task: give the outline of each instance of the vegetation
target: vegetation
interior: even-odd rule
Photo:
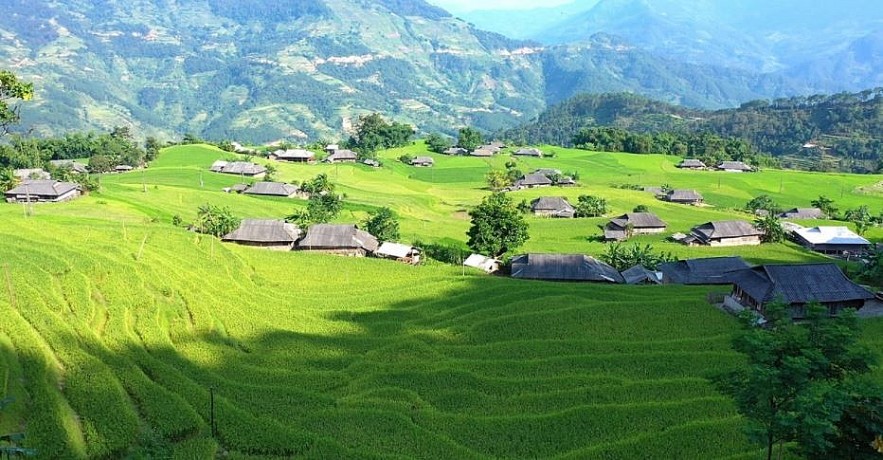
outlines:
[[[11,126],[17,124],[20,120],[20,101],[25,101],[30,100],[33,96],[33,84],[19,79],[15,74],[6,70],[0,70],[0,135],[4,135],[8,133]]]
[[[575,213],[577,217],[595,217],[602,216],[608,212],[608,204],[606,199],[601,197],[590,195],[580,195],[575,206]]]
[[[659,264],[677,260],[671,253],[656,253],[650,244],[641,245],[636,243],[629,246],[616,242],[608,245],[606,250],[600,257],[603,261],[617,269],[619,271],[623,271],[635,266],[640,265],[650,270],[657,270]]]
[[[396,241],[400,239],[399,226],[399,222],[393,211],[387,207],[382,207],[375,211],[371,212],[366,220],[362,224],[363,228],[369,233],[373,235],[380,241]]]
[[[431,133],[426,137],[425,142],[429,151],[436,153],[442,153],[453,146],[453,141],[448,137],[438,133]]]
[[[458,133],[458,137],[457,146],[472,152],[478,147],[484,143],[483,138],[480,132],[471,127],[462,127]]]
[[[810,201],[811,206],[820,209],[827,217],[832,218],[837,215],[838,209],[833,205],[835,204],[833,200],[821,194],[817,199]]]
[[[394,122],[387,122],[378,112],[365,116],[360,116],[355,126],[355,133],[348,139],[347,146],[359,153],[361,158],[374,158],[377,150],[399,147],[403,147],[409,144],[414,133],[414,129],[411,125]]]
[[[476,252],[496,258],[515,251],[529,239],[528,227],[523,217],[510,198],[502,193],[493,193],[482,200],[481,204],[468,212],[471,219],[471,226],[467,232],[468,239],[467,245]]]
[[[764,216],[760,217],[755,220],[755,226],[762,232],[761,239],[762,243],[778,243],[784,241],[786,237],[786,233],[777,214],[770,212]]]
[[[210,204],[205,204],[200,206],[197,212],[197,219],[194,226],[197,231],[201,233],[213,235],[219,237],[229,233],[239,227],[240,219],[234,216],[229,208]]]
[[[298,209],[292,214],[286,217],[287,221],[296,223],[302,228],[306,228],[313,224],[329,223],[338,216],[343,206],[343,202],[340,196],[334,193],[326,193],[322,194],[315,194],[310,196],[306,209]]]
[[[763,211],[768,214],[775,214],[781,212],[780,206],[767,194],[763,194],[755,197],[746,203],[745,210],[755,215],[758,211]]]

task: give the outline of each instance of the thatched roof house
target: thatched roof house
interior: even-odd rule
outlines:
[[[298,250],[318,251],[344,255],[359,256],[364,256],[377,250],[379,246],[378,240],[371,234],[362,230],[351,224],[317,224],[308,228],[306,236],[296,245]]]
[[[703,196],[694,190],[686,189],[676,189],[668,192],[665,196],[665,200],[673,203],[690,204],[695,204],[703,202]]]
[[[779,217],[789,219],[825,219],[826,217],[823,211],[818,208],[793,208],[779,214]]]
[[[667,224],[652,213],[646,212],[639,212],[637,213],[627,213],[615,218],[611,219],[604,229],[604,239],[610,241],[619,241],[627,239],[632,234],[653,234],[665,232]]]
[[[299,189],[297,186],[290,184],[278,182],[257,182],[240,193],[248,195],[285,197],[290,198],[298,195]]]
[[[272,160],[294,162],[311,162],[315,161],[315,153],[304,149],[279,149],[269,154],[268,158]]]
[[[345,149],[339,149],[334,151],[324,160],[329,163],[339,163],[343,162],[352,163],[356,162],[358,155],[357,153],[351,150]]]
[[[533,173],[525,175],[523,178],[517,180],[513,185],[514,187],[519,188],[530,188],[551,186],[553,183],[553,181],[543,174]]]
[[[281,220],[265,219],[244,219],[236,230],[221,237],[222,241],[277,250],[291,250],[302,234],[301,230],[295,225]]]
[[[697,159],[683,159],[677,166],[678,168],[685,169],[706,169],[707,167],[703,162]]]
[[[751,166],[741,161],[722,161],[717,167],[718,171],[719,170],[730,172],[750,172],[754,170]]]
[[[624,279],[620,273],[613,267],[592,257],[580,254],[525,254],[513,258],[511,264],[511,276],[515,278],[566,281],[593,281],[615,283],[623,283]]]
[[[7,202],[60,202],[73,200],[81,195],[81,188],[79,184],[59,181],[55,180],[24,180],[20,184],[4,193]]]
[[[424,156],[419,156],[412,159],[410,163],[412,166],[423,167],[430,167],[434,165],[434,160],[432,157]]]
[[[498,151],[484,147],[480,147],[469,153],[470,156],[479,157],[491,157]]]
[[[442,153],[448,155],[466,155],[469,153],[468,150],[458,147],[452,147],[443,151]]]
[[[730,300],[742,306],[765,314],[765,308],[769,303],[779,299],[788,304],[792,318],[799,319],[806,315],[807,303],[816,302],[828,308],[829,314],[835,315],[845,308],[861,309],[866,301],[874,297],[872,293],[848,279],[834,263],[821,263],[819,264],[765,265],[740,271],[733,281],[734,285]]]
[[[531,209],[534,215],[544,217],[573,218],[575,215],[575,210],[571,204],[563,197],[539,197],[531,202]]]
[[[55,167],[61,169],[69,169],[75,173],[84,174],[88,173],[88,165],[72,160],[51,160],[50,163]]]
[[[213,172],[251,177],[259,179],[266,175],[266,168],[261,165],[253,163],[238,161],[230,162],[219,160],[213,163],[210,169]]]
[[[538,157],[543,157],[543,153],[540,149],[534,148],[520,148],[512,153],[513,155],[520,156]]]
[[[815,251],[827,254],[841,254],[845,252],[852,254],[863,252],[869,248],[871,243],[866,239],[850,230],[847,226],[819,226],[818,227],[806,228],[801,227],[793,229],[791,233],[797,242],[807,248]]]
[[[658,267],[662,274],[663,283],[670,284],[701,285],[710,285],[731,284],[735,273],[751,267],[740,257],[733,256],[729,257],[723,257],[701,258],[662,263]]]
[[[699,244],[715,246],[756,245],[761,243],[760,238],[764,233],[749,222],[740,220],[733,220],[731,221],[720,221],[708,222],[695,227],[691,231],[691,239],[683,241],[687,244]]]

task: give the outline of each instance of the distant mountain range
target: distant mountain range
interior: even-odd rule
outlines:
[[[36,84],[37,97],[24,111],[25,128],[46,136],[74,129],[106,129],[126,124],[137,134],[171,138],[190,133],[212,139],[230,138],[248,142],[341,138],[359,115],[377,111],[389,118],[414,124],[421,132],[452,131],[465,124],[494,132],[534,118],[546,107],[581,92],[629,91],[692,107],[729,108],[747,100],[881,86],[881,37],[873,15],[852,14],[852,7],[880,8],[872,3],[853,0],[838,15],[828,6],[828,27],[798,8],[780,36],[771,35],[776,25],[761,14],[771,8],[756,0],[748,1],[760,10],[729,20],[736,7],[707,0],[673,14],[663,8],[678,6],[673,0],[604,0],[534,12],[534,22],[523,19],[495,29],[532,40],[517,40],[478,28],[420,0],[105,0],[6,0],[0,20],[0,65]],[[754,19],[758,30],[747,35],[742,29]],[[802,19],[809,30],[798,30]]]

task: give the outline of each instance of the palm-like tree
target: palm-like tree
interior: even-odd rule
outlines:
[[[761,240],[766,243],[774,243],[783,241],[785,238],[785,231],[782,226],[779,218],[775,213],[770,213],[765,216],[755,220],[755,226],[764,233],[761,238]]]
[[[15,175],[11,169],[0,169],[0,192],[4,192],[9,190],[15,187],[20,183],[20,179]]]

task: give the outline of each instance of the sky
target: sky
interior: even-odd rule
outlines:
[[[430,3],[441,7],[453,12],[465,12],[475,10],[508,9],[528,9],[542,7],[549,7],[561,5],[580,0],[426,0]]]

